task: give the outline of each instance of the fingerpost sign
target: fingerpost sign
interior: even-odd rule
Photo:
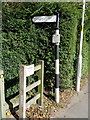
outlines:
[[[54,23],[55,21],[56,25],[56,32],[53,36],[52,39],[52,43],[53,43],[57,44],[55,46],[55,54],[56,52],[55,57],[55,99],[56,103],[59,103],[59,45],[60,41],[59,26],[59,14],[60,10],[59,10],[57,15],[49,16],[36,16],[32,19],[34,23],[39,23],[48,22],[52,23],[53,22]]]

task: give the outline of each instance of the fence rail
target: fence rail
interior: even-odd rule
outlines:
[[[28,72],[29,72],[27,68],[29,68],[29,66],[21,65],[20,68],[20,80],[19,85],[20,89],[19,94],[20,92],[19,97],[19,118],[26,118],[26,113],[25,115],[26,111],[26,107],[29,105],[30,107],[31,104],[35,104],[37,99],[39,101],[37,102],[41,105],[43,105],[43,86],[44,72],[44,61],[42,60],[40,60],[39,63],[40,64],[34,67],[34,72],[39,70],[39,80],[36,82],[35,82],[32,84],[26,87],[26,77],[30,75],[29,74]],[[36,87],[37,85],[38,87],[38,94],[29,101],[26,103],[26,92],[30,91],[31,90]]]
[[[37,86],[40,85],[41,81],[39,80],[36,82],[35,82],[26,88],[26,92],[30,91],[31,90]]]

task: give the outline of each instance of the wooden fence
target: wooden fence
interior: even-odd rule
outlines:
[[[21,65],[20,68],[20,81],[19,86],[20,84],[19,88],[20,86],[19,102],[19,118],[26,118],[26,106],[30,105],[31,104],[35,104],[37,99],[39,101],[37,102],[41,105],[43,105],[43,87],[44,73],[44,62],[45,61],[41,60],[40,59],[39,64],[38,66],[34,67],[34,72],[39,70],[39,80],[36,82],[35,82],[29,86],[26,87],[26,77],[30,76],[29,71],[30,66]],[[26,103],[26,92],[30,91],[31,90],[36,87],[37,85],[38,87],[38,94],[29,101]],[[31,70],[30,72],[32,72]],[[26,105],[27,104],[29,105]]]
[[[4,79],[3,74],[4,74],[2,70],[0,70],[0,120],[4,118],[6,118],[6,108],[5,95],[4,90],[5,92],[4,87]]]

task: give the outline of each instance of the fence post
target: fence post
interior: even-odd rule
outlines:
[[[41,82],[38,88],[38,92],[40,93],[40,97],[38,101],[38,102],[42,107],[43,105],[43,93],[44,85],[43,87],[44,75],[44,62],[45,61],[41,60],[40,59],[39,64],[41,64],[41,69],[39,71],[39,79]]]
[[[23,65],[21,66],[20,67],[20,74],[19,72],[20,76],[20,80],[19,83],[20,81],[19,86],[20,91],[18,92],[20,92],[19,95],[20,95],[19,98],[19,118],[26,118],[26,77],[25,66]]]
[[[3,74],[4,74],[2,70],[0,70],[0,120],[3,118],[6,118],[6,104],[5,100],[4,87],[4,79]]]

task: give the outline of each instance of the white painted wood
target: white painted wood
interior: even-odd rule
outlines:
[[[3,73],[3,70],[0,70],[0,75],[4,74]]]
[[[26,88],[26,92],[30,91],[31,90],[37,86],[40,85],[41,81],[39,80],[36,82],[35,82],[29,86],[27,87]]]
[[[40,98],[40,93],[38,94],[29,101],[26,103],[26,108],[31,106],[32,104],[36,104],[36,100]],[[18,96],[16,100],[14,100],[14,98],[10,100],[11,104],[12,102],[13,108],[18,106],[19,105],[19,101]],[[9,106],[10,105],[6,104],[7,108],[6,106],[6,109],[9,109]],[[33,98],[34,98],[34,99],[33,100]]]
[[[20,74],[19,72],[20,76],[20,80],[19,83],[20,81],[19,86],[20,84],[19,88],[20,86],[19,97],[19,118],[26,118],[26,106],[30,105],[29,106],[32,104],[35,104],[37,99],[41,98],[40,99],[40,104],[43,105],[43,86],[44,72],[44,61],[40,61],[40,65],[39,65],[35,67],[34,66],[34,71],[40,70],[39,71],[39,76],[40,80],[39,80],[36,82],[35,82],[29,86],[26,87],[26,77],[31,74],[29,73],[30,69],[32,69],[33,68],[29,68],[32,66],[27,66],[21,65],[20,68]],[[30,91],[31,90],[37,86],[41,86],[39,88],[39,94],[34,97],[29,101],[28,101],[26,105],[26,92]]]
[[[27,66],[25,66],[26,77],[27,77],[34,74],[34,64]]]
[[[38,65],[34,67],[34,72],[40,70],[41,69],[41,65]]]
[[[29,101],[26,103],[26,107],[30,107],[32,104],[36,104],[36,99],[37,101],[40,97],[40,93],[38,94]]]

